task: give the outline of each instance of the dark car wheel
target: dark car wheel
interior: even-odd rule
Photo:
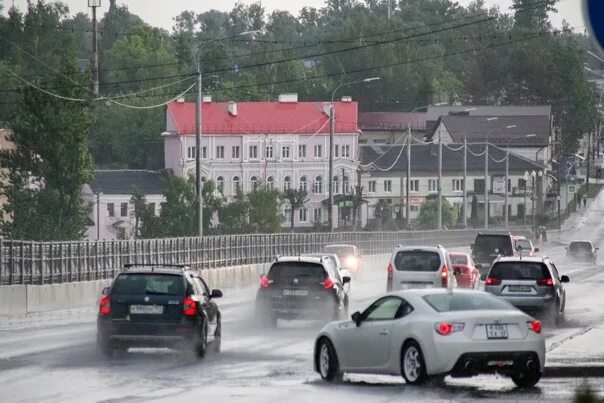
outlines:
[[[217,328],[216,328],[214,340],[212,344],[213,344],[213,352],[217,354],[221,352],[221,321],[219,317],[218,321]]]
[[[97,348],[100,353],[104,356],[108,358],[110,358],[113,356],[114,348],[106,337],[99,335],[97,335]]]
[[[208,347],[207,338],[207,326],[205,320],[200,331],[193,340],[193,347],[194,351],[199,358],[204,358],[207,352],[207,345]]]
[[[423,354],[419,345],[414,341],[409,341],[403,348],[401,356],[401,372],[407,384],[414,385],[419,385],[425,383],[428,378],[424,359],[423,358]]]
[[[542,375],[540,369],[533,369],[535,370],[520,372],[512,375],[511,378],[516,385],[521,388],[530,388],[535,386],[539,381]]]
[[[324,381],[331,382],[342,380],[342,375],[339,369],[339,364],[336,352],[330,340],[324,337],[319,340],[315,360],[315,365],[318,370],[321,377]]]

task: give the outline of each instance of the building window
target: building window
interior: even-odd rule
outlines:
[[[339,183],[339,179],[336,175],[335,177],[334,175],[332,184],[333,188],[333,193],[339,193],[340,191]]]
[[[462,192],[463,190],[463,179],[453,179],[452,182],[452,191],[455,192]]]
[[[315,179],[313,191],[317,194],[321,194],[322,192],[322,178],[321,176],[317,176]]]
[[[224,159],[225,147],[223,146],[217,146],[216,149],[216,159]]]
[[[127,217],[128,215],[128,203],[121,203],[120,208],[120,213],[121,217]]]
[[[314,157],[317,158],[322,158],[322,145],[315,145],[314,148]]]
[[[273,146],[266,146],[266,151],[265,158],[268,159],[273,159]]]
[[[256,188],[258,183],[258,180],[256,176],[252,176],[250,179],[251,189],[252,190]]]
[[[348,176],[344,176],[343,179],[343,193],[345,194],[349,193],[349,180]]]
[[[190,159],[195,159],[196,155],[195,154],[195,146],[188,146],[187,149],[187,158]]]
[[[290,159],[290,147],[288,146],[283,146],[282,149],[282,158],[285,159]]]
[[[252,159],[258,159],[258,146],[256,145],[251,145],[253,146],[249,146],[249,158]]]
[[[474,193],[481,194],[484,192],[485,188],[485,180],[483,179],[474,179]]]
[[[224,194],[224,178],[221,176],[220,176],[216,178],[217,184],[217,190],[222,194]]]
[[[239,159],[240,157],[240,146],[232,146],[232,158],[235,159]]]
[[[302,176],[300,179],[300,185],[299,187],[301,191],[307,191],[307,180],[306,176]]]
[[[232,179],[233,187],[233,195],[235,195],[240,186],[240,179],[238,176],[234,176]]]
[[[201,158],[206,159],[207,157],[207,148],[206,146],[202,146],[201,151],[202,151],[201,154]]]
[[[376,191],[376,181],[374,180],[370,180],[368,184],[368,192],[371,193],[375,193]]]
[[[274,188],[274,178],[271,176],[270,175],[267,179],[267,189],[269,190],[273,190]]]
[[[287,190],[291,189],[291,178],[288,176],[287,175],[284,179],[283,186],[284,191]]]
[[[409,188],[410,186],[409,192],[411,193],[415,193],[419,192],[419,180],[417,179],[415,180],[410,180],[409,183]]]
[[[342,145],[342,158],[350,158],[350,146],[348,145]]]
[[[390,180],[384,180],[384,192],[388,193],[392,192],[392,181]]]
[[[299,209],[299,220],[302,224],[303,223],[307,222],[307,208],[303,207]]]
[[[334,148],[334,157],[337,158],[339,157],[339,145],[335,145]]]
[[[299,145],[298,148],[298,158],[306,158],[306,145]]]
[[[438,180],[436,179],[429,179],[428,182],[428,192],[432,193],[437,192],[438,192]]]
[[[314,215],[314,222],[318,223],[322,222],[322,209],[320,208],[315,208],[313,213]]]
[[[152,215],[156,215],[156,204],[154,203],[148,203],[149,210],[154,214]]]
[[[518,179],[518,188],[521,190],[526,190],[526,183],[527,183],[526,179]]]
[[[107,212],[109,217],[115,217],[115,204],[113,203],[108,203],[107,206]]]
[[[290,224],[291,222],[291,217],[292,211],[290,206],[286,206],[284,209],[284,222]]]

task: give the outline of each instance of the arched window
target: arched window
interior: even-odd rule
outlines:
[[[252,176],[250,179],[251,187],[252,190],[255,189],[258,184],[258,180],[256,176]]]
[[[217,190],[221,193],[223,194],[224,192],[224,178],[221,176],[220,176],[216,178],[217,184]]]
[[[291,178],[288,176],[287,175],[284,179],[283,186],[284,191],[287,190],[289,190],[291,187]]]
[[[274,186],[274,178],[271,176],[270,175],[267,179],[267,189],[272,190],[273,190]]]
[[[235,195],[240,186],[240,179],[238,176],[234,176],[232,179],[232,184],[233,186],[232,191],[233,195]]]
[[[340,192],[339,180],[338,176],[335,176],[334,175],[332,184],[333,188],[333,193],[336,194]]]
[[[302,176],[300,179],[300,184],[299,189],[303,191],[307,191],[307,180],[306,176]]]
[[[315,179],[314,183],[313,192],[317,194],[321,194],[322,192],[322,178],[321,176],[317,176]]]

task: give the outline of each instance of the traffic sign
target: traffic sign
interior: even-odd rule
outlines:
[[[604,52],[604,1],[600,0],[583,0],[583,8],[585,20],[596,43],[599,44],[601,50]]]
[[[575,193],[576,191],[576,186],[573,184],[569,184],[567,189],[568,193]]]

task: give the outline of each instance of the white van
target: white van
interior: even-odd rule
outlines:
[[[393,252],[388,266],[387,291],[394,291],[413,288],[454,288],[457,286],[452,266],[449,255],[446,249],[440,245],[436,247],[406,247],[398,246]]]

